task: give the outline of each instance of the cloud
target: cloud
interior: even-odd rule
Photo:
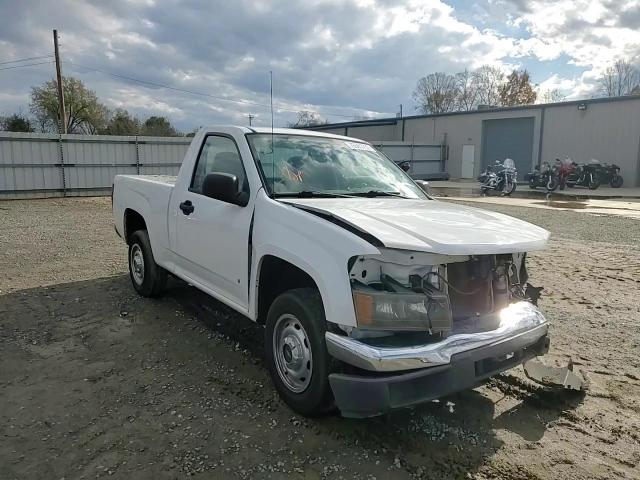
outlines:
[[[640,50],[636,26],[640,17],[639,0],[620,2],[612,0],[577,1],[569,0],[482,0],[471,5],[457,0],[307,0],[301,3],[282,0],[189,1],[169,0],[89,0],[85,2],[62,0],[56,3],[40,1],[4,2],[0,7],[0,61],[51,52],[51,27],[60,30],[64,74],[80,77],[110,107],[126,108],[142,117],[154,114],[167,115],[184,131],[203,124],[245,122],[250,112],[258,124],[269,124],[269,71],[273,71],[277,125],[293,120],[300,109],[317,110],[330,121],[350,120],[357,116],[390,116],[404,103],[405,111],[411,111],[411,93],[419,77],[435,71],[454,72],[488,63],[506,69],[527,66],[536,82],[560,86],[574,94],[591,96],[599,73],[616,58],[637,56]],[[30,87],[53,77],[53,64],[0,72],[0,113],[27,108]],[[202,96],[141,84],[83,68],[78,65],[209,95]],[[220,98],[235,99],[241,103],[224,101]]]

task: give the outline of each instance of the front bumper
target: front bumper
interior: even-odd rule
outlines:
[[[526,302],[519,302],[508,307],[501,312],[501,322],[498,328],[489,332],[471,333],[453,335],[440,342],[420,346],[396,348],[373,347],[357,340],[327,332],[326,337],[328,350],[331,355],[347,363],[362,369],[377,372],[369,375],[331,374],[329,378],[337,406],[345,417],[366,417],[382,414],[392,409],[414,405],[476,386],[485,379],[548,351],[548,325],[543,315],[532,305]]]

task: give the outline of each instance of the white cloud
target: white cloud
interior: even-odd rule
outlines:
[[[114,0],[107,2],[62,0],[61,4],[33,0],[0,4],[0,61],[51,51],[51,25],[57,25],[62,35],[63,72],[81,78],[111,107],[126,107],[140,116],[155,114],[171,115],[184,131],[207,122],[242,121],[251,112],[257,124],[269,122],[269,69],[275,73],[276,121],[280,126],[296,116],[291,110],[305,109],[323,112],[330,121],[348,120],[355,116],[393,115],[401,102],[409,112],[410,96],[418,77],[438,70],[452,73],[489,63],[506,71],[526,65],[542,88],[564,90],[569,97],[592,96],[599,74],[617,58],[640,58],[640,0],[480,0],[469,6],[453,7],[444,0],[310,0],[301,3],[282,0],[239,0],[231,2],[204,2],[187,7],[180,1]],[[29,88],[52,77],[53,67],[47,66],[5,71],[0,76],[0,112],[17,108],[17,102],[28,102]],[[263,106],[232,103],[139,84],[78,68],[67,62],[83,64],[122,75],[225,98],[243,99]]]

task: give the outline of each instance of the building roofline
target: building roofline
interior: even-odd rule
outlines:
[[[450,116],[500,112],[507,112],[523,110],[530,110],[577,105],[584,104],[612,103],[616,102],[640,100],[640,95],[626,95],[628,96],[611,97],[607,97],[540,104],[523,105],[510,107],[497,107],[467,111],[460,111],[435,114],[426,114],[398,117],[376,118],[376,119],[356,121],[336,123],[330,123],[301,128],[312,130],[320,130],[350,127],[376,126],[393,125],[397,124],[399,120],[408,120],[426,118],[433,118]]]

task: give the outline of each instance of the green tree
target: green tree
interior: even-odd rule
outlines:
[[[100,103],[95,92],[87,88],[80,80],[70,77],[64,77],[63,82],[67,129],[67,133],[74,133],[95,134],[105,126],[108,115],[107,107]],[[30,108],[42,130],[58,132],[59,109],[56,80],[51,80],[38,87],[33,87],[31,93],[31,101]]]
[[[34,130],[30,120],[25,116],[19,113],[16,113],[7,117],[0,117],[0,130],[14,132],[33,132]]]
[[[112,112],[105,128],[100,131],[101,134],[110,135],[139,135],[140,133],[141,127],[139,119],[132,115],[126,109],[117,109]]]
[[[529,74],[526,70],[516,71],[518,70],[513,70],[503,85],[499,88],[501,106],[511,106],[531,104],[535,103],[537,96],[537,92],[531,84]]]
[[[143,124],[141,130],[141,135],[156,136],[179,136],[178,131],[172,126],[170,122],[166,117],[156,116],[150,116]]]

